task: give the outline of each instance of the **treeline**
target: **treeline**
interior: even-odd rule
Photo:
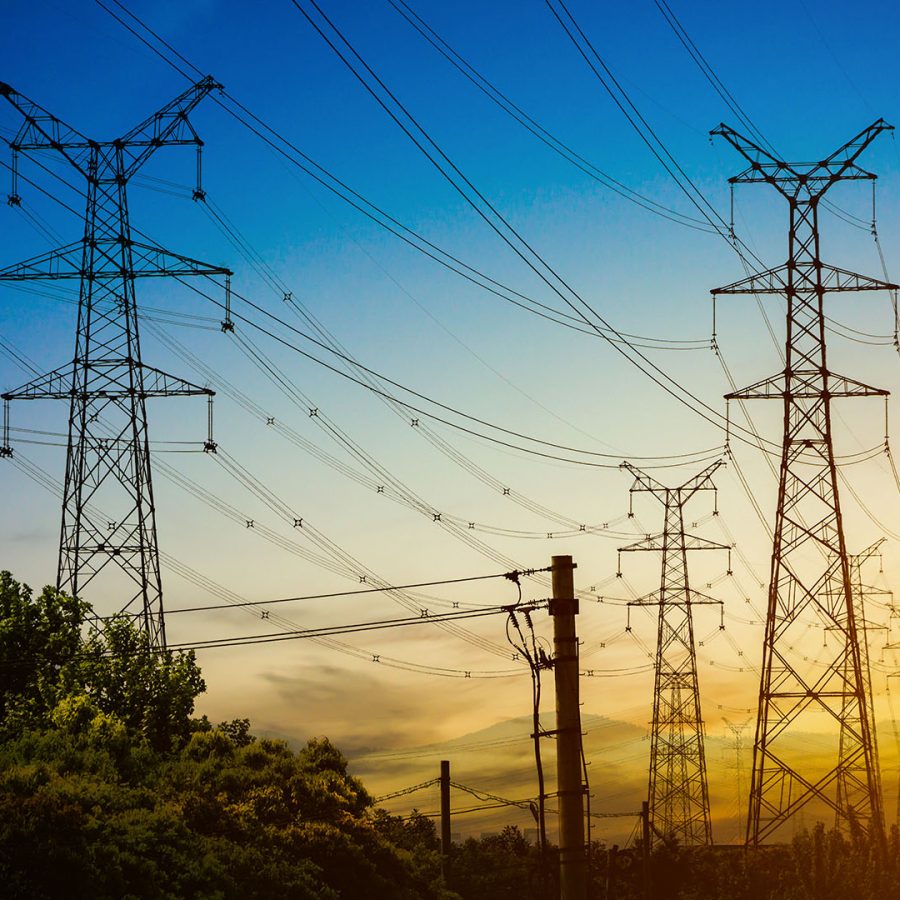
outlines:
[[[312,740],[295,752],[285,742],[254,738],[247,719],[217,724],[193,716],[195,699],[206,688],[192,652],[158,653],[128,619],[95,620],[89,606],[48,588],[36,596],[7,572],[0,572],[0,894],[5,898],[173,898],[289,898],[332,900],[545,900],[556,895],[553,848],[544,857],[512,826],[498,835],[455,845],[443,871],[434,822],[416,814],[401,819],[376,808],[361,782],[348,773],[345,757],[326,739]],[[847,837],[818,828],[788,846],[756,853],[660,849],[651,859],[652,896],[660,900],[880,900],[900,897],[900,839],[895,828],[886,846],[870,844],[862,833]],[[611,872],[606,848],[594,844],[591,851],[591,900],[637,900],[646,896],[643,873],[635,857],[622,853]]]

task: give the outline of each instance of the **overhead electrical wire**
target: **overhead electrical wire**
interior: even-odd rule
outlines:
[[[530,248],[517,233],[511,230],[505,233],[510,227],[489,203],[487,206],[496,220],[487,215],[459,185],[454,182],[460,192],[480,215],[510,246],[514,246],[514,241],[522,241],[521,246],[514,247],[515,251],[544,282],[555,293],[590,327],[612,345],[614,349],[639,368],[665,391],[717,427],[723,428],[722,415],[718,410],[706,403],[672,378],[658,366],[650,360],[639,350],[634,350],[637,360],[610,339],[610,334],[614,334],[624,340],[624,335],[615,329],[592,309]],[[180,71],[186,77],[190,77],[157,48],[114,13],[99,0],[96,1],[140,40],[146,44],[163,59]],[[119,0],[111,0],[118,6],[158,41],[185,61],[184,57],[175,51],[134,14],[129,11]],[[283,148],[279,148],[271,138],[259,133],[260,137],[288,158],[290,157]],[[291,145],[269,126],[260,123],[286,145]],[[597,320],[591,319],[585,309],[577,304],[582,304],[596,316]],[[738,439],[746,439],[739,433],[734,436]],[[529,253],[533,254],[533,259],[527,257],[526,248]],[[354,72],[361,80],[365,81],[354,68]],[[232,96],[227,95],[230,102],[236,102]],[[632,349],[630,343],[626,340],[625,345]],[[430,157],[438,165],[437,159]],[[502,222],[502,227],[498,226],[497,222]],[[294,147],[294,152],[300,152]],[[442,152],[437,148],[437,154]],[[566,292],[571,292],[570,297]],[[738,432],[743,431],[738,427]],[[379,96],[379,102],[383,102]],[[197,68],[190,64],[193,69]],[[372,90],[370,86],[366,89]]]
[[[314,636],[309,640],[324,647],[361,660],[404,671],[443,677],[467,678],[495,678],[518,677],[524,673],[524,669],[500,670],[456,669],[412,662],[340,642],[328,637]],[[201,574],[164,551],[160,551],[161,560],[174,572],[194,584],[218,597],[226,597],[235,602],[231,604],[239,608],[247,600],[230,589]],[[61,497],[61,490],[57,482],[44,470],[20,454],[16,454],[10,462],[24,474],[56,497]],[[274,624],[281,624],[286,631],[299,631],[303,626],[273,612],[267,619]],[[242,610],[256,618],[256,613],[251,608]]]
[[[221,609],[230,609],[238,607],[256,607],[302,601],[352,597],[392,591],[401,591],[429,587],[454,585],[503,578],[511,580],[523,575],[551,571],[551,567],[547,568],[476,576],[471,576],[401,585],[389,585],[358,590],[295,596],[270,600],[248,601],[242,603],[173,608],[167,609],[166,614],[181,613],[193,613]]]
[[[402,627],[420,626],[424,624],[434,624],[447,623],[507,613],[507,606],[493,606],[478,609],[453,611],[444,613],[436,613],[429,616],[418,616],[395,619],[387,619],[298,630],[286,632],[274,632],[169,644],[162,652],[244,646],[286,641],[307,639],[315,637],[326,637]],[[533,605],[532,609],[537,609],[540,605]]]
[[[542,303],[499,282],[423,237],[420,233],[404,224],[367,199],[302,151],[223,88],[220,97],[214,95],[213,99],[221,108],[278,154],[362,214],[429,258],[484,290],[540,316],[597,338],[597,325],[588,328],[578,325],[583,319]],[[135,37],[188,80],[196,80],[99,0],[94,1]],[[111,0],[160,43],[201,76],[201,70],[189,61],[118,0]],[[616,331],[605,335],[608,341],[631,339],[635,341],[652,343],[656,349],[665,349],[669,340]],[[686,347],[674,349],[700,349]]]
[[[549,131],[514,102],[482,73],[466,60],[417,13],[403,0],[386,0],[429,44],[481,92],[540,141],[589,177],[602,184],[622,197],[652,213],[677,224],[707,233],[715,233],[713,229],[703,220],[688,216],[664,205],[630,188],[594,165]]]
[[[477,530],[477,523],[439,512],[434,506],[419,496],[375,461],[347,435],[329,424],[327,432],[376,476],[374,481],[360,475],[306,440],[282,421],[268,415],[266,410],[258,406],[230,383],[194,357],[173,338],[160,331],[158,336],[188,364],[196,370],[222,393],[229,395],[247,411],[302,448],[359,483],[407,506],[489,559],[509,568],[522,568],[519,563],[498,552],[471,533]],[[608,533],[609,522],[598,526],[584,526],[584,533]],[[323,412],[311,419],[318,424],[329,421]],[[290,523],[292,514],[282,511],[278,513]],[[578,591],[580,597],[590,597],[591,592]],[[631,538],[632,534],[625,532],[621,536]],[[536,578],[539,583],[546,583],[546,579]],[[568,536],[563,531],[559,536]],[[552,515],[551,511],[541,510]]]
[[[593,456],[620,459],[620,455],[580,449],[545,441],[507,429],[492,424],[442,403],[404,386],[363,365],[351,357],[293,326],[263,307],[232,289],[232,296],[243,301],[256,310],[289,330],[348,363],[357,369],[403,391],[477,423],[482,424],[508,434],[536,443]],[[269,331],[248,318],[240,317],[245,322],[261,332],[290,347],[310,359],[359,384],[359,380],[348,374],[340,371],[311,355],[306,353],[283,339],[274,335]],[[460,427],[389,395],[371,385],[362,385],[395,403],[400,403],[412,411],[421,413],[456,428]],[[702,461],[709,457],[713,448],[685,454],[653,457],[630,455],[630,459],[639,460],[670,459],[703,457]],[[224,308],[224,304],[183,279],[177,280],[219,307]],[[534,452],[508,444],[504,444],[512,449],[520,449],[524,452]],[[195,318],[208,321],[207,317],[184,315],[189,318]],[[174,316],[179,314],[160,309],[159,312]],[[72,189],[81,193],[78,188],[63,180]],[[485,437],[474,432],[470,431],[474,436]],[[560,457],[558,461],[572,462]],[[66,207],[72,212],[79,214],[70,207]],[[486,436],[485,440],[493,440]]]
[[[232,306],[231,315],[273,340],[313,362],[370,391],[402,405],[409,410],[467,434],[516,451],[560,462],[599,468],[618,468],[618,464],[602,463],[571,458],[522,446],[483,433],[453,421],[405,400],[400,399],[354,375],[310,353],[247,316],[236,312]],[[368,367],[355,363],[379,380],[434,406],[474,423],[531,443],[591,457],[621,459],[620,455],[571,447],[542,439],[500,426],[429,397],[421,392],[401,384]],[[232,297],[242,301],[288,330],[338,357],[343,355],[309,335],[232,289]],[[664,468],[701,462],[715,457],[719,453],[711,453],[714,447],[680,455],[692,458],[692,463],[680,463],[667,465],[647,465],[646,468]],[[224,310],[224,303],[184,280],[178,280]],[[644,457],[650,459],[678,459],[677,455],[664,457]],[[629,458],[638,459],[643,457],[635,456]]]
[[[202,488],[188,477],[161,460],[157,460],[157,467],[165,477],[240,526],[246,526],[268,541],[325,569],[346,577],[368,579],[385,588],[392,598],[409,610],[423,613],[422,603],[400,590],[391,590],[389,584],[343,550],[284,504],[271,492],[232,459],[224,459],[224,450],[213,457],[228,471],[239,476],[240,480],[277,513],[295,526],[299,523],[303,528],[302,533],[328,555],[322,556],[304,548],[294,541],[287,539],[252,519],[213,493]],[[461,639],[497,655],[507,655],[500,647],[467,630],[451,625],[442,625],[443,629]]]
[[[619,334],[601,314],[578,294],[558,272],[549,264],[460,170],[403,104],[384,83],[340,30],[314,0],[306,0],[334,35],[334,40],[298,0],[291,0],[292,4],[317,32],[365,89],[465,201],[488,226],[553,293],[587,324],[608,340],[607,331]],[[622,349],[622,345],[608,341],[613,349],[638,368],[667,393],[710,423],[724,430],[723,415],[663,370],[638,349],[625,342],[634,356]],[[346,54],[334,41],[338,41],[347,49]],[[349,57],[355,58],[363,71]],[[598,322],[602,324],[604,331],[597,326]],[[742,434],[739,439],[746,440]]]
[[[760,145],[773,156],[778,158],[778,151],[757,126],[728,89],[699,49],[671,8],[665,0],[654,0],[655,4],[670,27],[696,64],[708,82],[741,124]],[[824,197],[822,203],[826,209],[846,223],[860,230],[869,231],[873,234],[880,253],[877,234],[874,225],[874,192],[875,186],[873,182],[873,212],[872,223],[861,218],[836,205]],[[858,343],[883,343],[862,340],[841,332],[847,331],[870,338],[888,338],[884,343],[892,343],[891,336],[875,335],[862,332],[825,315],[826,321],[833,332]],[[768,326],[768,317],[763,313]],[[889,280],[885,271],[885,281]],[[758,303],[759,296],[755,295]]]

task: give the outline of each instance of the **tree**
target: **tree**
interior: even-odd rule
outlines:
[[[74,658],[79,649],[81,629],[89,612],[88,605],[46,586],[36,598],[28,586],[17,582],[8,571],[0,571],[0,692],[0,738],[11,736],[27,725],[43,721],[56,701],[58,680],[63,666]]]
[[[104,621],[100,632],[89,636],[69,662],[62,667],[59,683],[60,694],[64,696],[79,693],[87,694],[100,711],[114,714],[130,729],[144,736],[156,750],[165,750],[184,745],[191,733],[191,716],[197,696],[206,689],[193,651],[179,652],[163,651],[151,646],[147,633],[137,629],[131,620],[123,616]]]
[[[114,715],[130,730],[143,736],[155,749],[164,750],[183,745],[191,733],[190,717],[196,697],[206,689],[193,652],[164,652],[150,646],[149,638],[124,615],[101,621],[99,630],[84,637],[81,631],[93,614],[90,605],[47,586],[36,598],[30,588],[15,581],[9,572],[0,572],[0,665],[4,676],[0,682],[0,738],[10,738],[28,728],[48,727],[55,707],[67,697],[84,694],[100,712]]]

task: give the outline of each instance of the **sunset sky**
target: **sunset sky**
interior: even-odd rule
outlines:
[[[128,188],[131,225],[173,251],[233,269],[234,302],[238,328],[223,335],[220,308],[188,287],[157,278],[138,283],[144,362],[216,389],[217,458],[201,452],[207,413],[200,398],[149,401],[159,535],[171,643],[397,617],[405,611],[513,603],[517,588],[505,578],[419,589],[396,599],[380,593],[279,604],[264,621],[258,608],[177,613],[178,609],[456,579],[547,566],[553,554],[572,554],[577,564],[585,725],[595,811],[638,810],[644,792],[652,686],[653,615],[624,605],[659,586],[659,557],[627,553],[618,578],[616,549],[662,528],[662,507],[651,496],[636,495],[631,519],[625,458],[676,486],[717,458],[725,444],[724,420],[708,421],[664,391],[604,340],[523,309],[533,297],[554,319],[575,314],[499,237],[388,116],[290,1],[159,0],[125,4],[189,62],[226,86],[190,116],[202,139],[205,205],[191,201],[196,160],[190,148],[161,149]],[[559,156],[493,103],[419,35],[388,0],[324,0],[320,6],[454,166],[578,294],[671,379],[723,415],[725,392],[779,371],[785,319],[782,298],[725,297],[716,306],[718,357],[711,351],[711,288],[745,277],[742,262],[669,177],[571,44],[543,0],[409,0],[409,8],[543,129],[621,185],[624,196]],[[439,759],[450,757],[457,781],[514,799],[534,797],[528,671],[506,640],[503,615],[464,622],[456,633],[428,625],[348,636],[199,651],[208,689],[198,708],[215,720],[249,716],[257,732],[301,740],[324,733],[340,746],[376,795],[435,777]],[[812,2],[674,2],[670,4],[711,67],[753,122],[787,160],[823,158],[877,118],[898,120],[899,63],[887,47],[900,22],[897,4]],[[692,556],[692,583],[725,603],[725,631],[713,606],[694,611],[717,840],[738,833],[732,725],[744,724],[746,798],[771,542],[748,494],[770,527],[775,515],[777,459],[735,438],[734,461],[715,474],[719,497],[700,493],[686,510],[687,528],[735,550]],[[189,82],[94,2],[6,1],[0,79],[93,139],[112,140],[185,90]],[[745,167],[733,148],[707,133],[723,120],[743,131],[650,0],[622,5],[571,0],[569,7],[621,86],[690,181],[727,223],[731,204],[727,179]],[[63,479],[67,412],[63,403],[15,403],[12,410],[14,461],[0,460],[0,565],[35,587],[55,580],[59,500],[23,470]],[[887,593],[900,572],[900,495],[886,455],[884,404],[871,399],[841,403],[835,420],[848,548],[854,553],[888,538],[866,569],[868,583]],[[0,284],[0,391],[71,360],[78,283],[54,281],[24,290]],[[48,153],[21,163],[23,208],[0,206],[1,268],[81,237],[82,219],[40,191],[82,210],[77,173]],[[900,370],[890,297],[874,293],[829,298],[831,369],[898,394]],[[408,229],[517,294],[497,297],[429,258],[315,181],[230,115],[234,100],[318,165]],[[837,266],[884,278],[872,230],[872,188],[861,183],[838,186],[822,219],[822,257]],[[900,641],[886,593],[873,594],[869,635],[887,810],[896,810],[898,756],[891,696],[900,655],[882,646]],[[734,192],[734,230],[767,266],[785,261],[787,206],[766,186],[742,186]],[[887,133],[859,161],[877,175],[877,227],[889,277],[900,271],[900,152]],[[350,357],[395,383],[372,382],[420,411],[391,408],[343,360],[302,336],[311,332],[310,314]],[[764,439],[780,443],[781,405],[758,403],[746,408]],[[802,654],[814,665],[831,636],[813,621]],[[0,107],[0,135],[10,140],[22,121],[6,103]],[[393,811],[438,807],[428,792],[389,804]],[[547,583],[523,578],[523,600],[548,598]],[[630,822],[598,825],[600,837],[631,831]],[[96,608],[111,613],[116,600],[98,587]],[[543,718],[553,716],[552,678],[547,677]],[[195,286],[219,300],[223,287],[199,280]],[[543,611],[534,623],[546,642],[552,629]],[[140,31],[115,0],[103,2]],[[900,423],[893,397],[888,422]]]

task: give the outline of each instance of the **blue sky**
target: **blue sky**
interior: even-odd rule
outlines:
[[[283,161],[209,100],[191,118],[205,141],[204,188],[280,280],[365,364],[423,393],[492,422],[550,440],[630,456],[675,454],[722,444],[722,433],[671,400],[600,341],[553,325],[477,289],[416,253]],[[707,342],[710,334],[709,288],[742,277],[740,262],[723,240],[661,219],[612,193],[549,151],[466,82],[383,0],[323,5],[383,79],[478,189],[618,328],[638,334]],[[133,3],[131,9],[242,103],[363,195],[473,266],[553,306],[560,302],[505,248],[368,95],[288,1],[251,4],[208,2]],[[856,8],[798,2],[671,4],[715,71],[765,135],[790,159],[824,156],[877,117],[897,119],[898,64],[887,48],[900,18],[894,3],[866,3]],[[460,682],[391,670],[305,643],[201,657],[210,686],[203,708],[219,718],[251,714],[268,730],[297,737],[325,731],[349,746],[399,747],[456,736],[521,712],[528,688],[523,678]],[[548,129],[623,184],[683,213],[694,212],[588,70],[542,2],[417,2],[409,4],[454,48]],[[184,89],[188,83],[93,3],[10,2],[0,40],[6,82],[87,134],[105,140],[122,133]],[[220,392],[216,435],[223,448],[337,544],[393,584],[497,571],[501,568],[406,507],[388,501],[316,460]],[[707,131],[730,116],[651,2],[600,4],[572,0],[570,7],[635,103],[703,194],[728,217],[728,177],[743,168],[737,153]],[[284,348],[247,331],[313,403],[437,510],[538,535],[560,527],[509,503],[425,441],[370,394]],[[161,549],[250,599],[353,588],[352,577],[323,571],[230,522],[156,474]],[[141,283],[138,303],[171,311],[181,324],[161,328],[189,349],[186,361],[148,325],[143,336],[145,360],[196,381],[206,379],[190,356],[240,386],[269,415],[359,469],[361,464],[256,370],[217,326],[219,311],[183,287]],[[234,288],[290,322],[300,322],[190,198],[194,162],[190,150],[160,151],[143,174],[129,189],[132,222],[169,248],[235,269]],[[534,501],[587,523],[613,522],[625,512],[630,480],[621,473],[550,464],[438,426],[437,433],[471,461]],[[0,541],[16,574],[34,584],[53,580],[58,513],[54,499],[6,463],[0,469]],[[835,299],[830,308],[836,319],[881,337],[875,346],[833,338],[833,368],[896,391],[900,380],[889,300],[878,295]],[[722,516],[753,569],[719,582],[725,562],[698,561],[698,583],[714,581],[735,615],[765,604],[756,576],[767,570],[770,547],[731,468],[720,476]],[[48,370],[70,357],[74,306],[3,287],[0,291],[0,335]],[[581,586],[606,583],[617,597],[615,547],[626,538],[518,539],[484,534],[485,543],[524,566],[544,566],[552,553],[573,553]],[[719,303],[719,340],[737,384],[748,384],[779,369],[775,349],[753,300],[731,298]],[[428,629],[366,638],[354,645],[414,662],[458,669],[503,669],[505,661]],[[736,193],[736,229],[755,252],[772,265],[784,261],[787,208],[765,187],[743,187]],[[203,454],[158,456],[286,539],[298,537]],[[889,134],[870,148],[863,163],[878,174],[879,231],[890,270],[896,268],[900,156]],[[729,385],[712,353],[648,351],[652,359],[717,408]],[[871,235],[823,215],[823,253],[835,265],[881,275]],[[882,456],[846,469],[847,477],[881,523],[896,522],[898,493]],[[202,440],[205,411],[198,400],[154,402],[150,427],[157,440]],[[1,207],[2,266],[43,251],[50,243],[18,210]],[[397,613],[387,600],[309,605],[290,612],[296,622],[314,625]],[[622,679],[612,706],[587,684],[586,709],[643,723],[647,676]],[[882,442],[882,409],[868,401],[843,410],[842,453]],[[222,612],[176,620],[170,630],[180,640],[253,631],[260,623]],[[754,676],[719,667],[711,702],[739,710],[754,704]],[[81,234],[81,221],[24,184],[25,206],[68,242]],[[775,482],[758,452],[741,447],[737,457],[767,518],[774,516]],[[623,609],[597,605],[581,621],[588,651],[623,628]],[[66,413],[60,404],[18,404],[15,425],[62,432]],[[847,498],[848,542],[859,550],[885,533]],[[214,602],[166,566],[169,607]],[[628,586],[643,594],[659,579],[656,559],[628,559]],[[841,187],[835,202],[864,221],[872,215],[869,187]],[[19,443],[16,450],[59,478],[65,450]],[[760,629],[734,619],[734,641],[756,659]],[[622,533],[656,530],[659,510],[646,503]],[[21,171],[77,206],[79,199],[27,161]],[[607,665],[633,666],[643,650],[620,640]],[[752,411],[764,435],[779,440],[779,411]],[[28,376],[0,354],[0,385],[14,388]],[[735,650],[723,642],[705,661],[741,668]],[[475,588],[464,601],[510,601],[510,592]],[[476,625],[477,633],[504,644],[500,622]],[[775,335],[784,339],[781,300],[769,306]],[[13,109],[0,109],[4,137],[19,126]],[[304,690],[326,671],[329,690]],[[896,551],[888,546],[885,570],[896,573]],[[723,540],[716,521],[705,520],[708,537]],[[431,697],[444,704],[447,715],[434,719]],[[689,469],[659,476],[683,480]]]

